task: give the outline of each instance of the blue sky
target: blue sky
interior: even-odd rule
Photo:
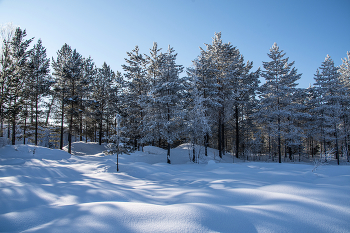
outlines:
[[[350,48],[350,32],[349,28],[350,16],[350,0],[328,0],[274,1],[266,0],[262,1],[196,0],[129,0],[117,1],[65,0],[54,1],[40,0],[0,0],[0,25],[10,22],[27,30],[28,37],[35,37],[35,42],[41,38],[50,58],[56,57],[56,53],[65,42],[75,49],[85,57],[91,56],[99,68],[105,60],[115,71],[122,71],[121,65],[125,63],[126,52],[132,50],[137,44],[142,52],[147,54],[155,41],[165,52],[169,43],[178,54],[178,63],[186,67],[191,66],[191,61],[199,55],[199,47],[205,47],[203,43],[211,43],[214,32],[221,32],[223,41],[228,42],[237,47],[246,60],[254,61],[254,70],[263,65],[261,61],[269,61],[267,54],[275,41],[295,65],[302,77],[299,81],[300,87],[308,87],[309,83],[314,83],[313,76],[328,53],[338,66]]]

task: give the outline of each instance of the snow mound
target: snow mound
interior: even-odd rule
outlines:
[[[71,157],[71,155],[64,151],[55,149],[51,149],[44,147],[37,146],[31,145],[7,145],[7,146],[0,148],[0,159],[2,159],[2,164],[11,163],[11,161],[15,163],[20,163],[21,165],[22,161],[20,160],[13,160],[16,159],[37,159],[58,160],[67,159]]]
[[[143,162],[148,164],[167,163],[167,150],[153,146],[144,146],[144,152],[138,151],[135,152],[130,155],[120,155],[121,161],[136,162]],[[196,163],[206,164],[211,160],[216,161],[216,163],[232,163],[232,155],[228,153],[220,158],[219,156],[218,150],[211,148],[207,147],[207,156],[205,156],[205,148],[199,145],[195,145]],[[171,164],[189,164],[193,163],[193,148],[190,143],[186,143],[170,150],[170,156]]]
[[[145,146],[143,149],[145,153],[152,154],[158,154],[156,155],[166,154],[167,152],[167,151],[161,148],[153,146]]]
[[[78,141],[80,142],[73,142],[72,145],[71,149],[72,151],[72,155],[83,156],[91,155],[95,156],[99,156],[103,155],[103,151],[107,150],[106,149],[105,146],[106,144],[99,145],[99,143],[95,142],[90,142],[86,143],[82,141]],[[64,146],[63,150],[68,151],[68,146]]]
[[[208,165],[212,166],[210,165],[215,165],[217,163],[213,160],[210,160],[208,161]]]

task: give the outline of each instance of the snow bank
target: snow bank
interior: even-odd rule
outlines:
[[[166,154],[156,148],[147,148],[151,151],[159,153],[138,152],[120,156],[119,164],[120,172],[116,173],[116,155],[101,155],[103,149],[96,144],[78,142],[74,147],[82,150],[80,156],[71,156],[63,151],[30,146],[6,146],[0,149],[0,158],[6,160],[6,164],[0,165],[0,232],[226,232],[349,232],[350,226],[350,166],[340,166],[326,165],[318,167],[313,173],[313,165],[304,164],[264,163],[253,162],[225,163],[225,157],[221,160],[214,159],[214,155],[208,157],[209,162],[201,164],[189,163],[188,149],[183,146],[172,150],[172,158],[175,164],[166,164]]]
[[[7,145],[7,146],[0,148],[0,158],[2,161],[0,164],[15,159],[13,158],[20,159],[41,159],[56,160],[67,159],[71,157],[71,155],[64,151],[51,149],[44,147],[37,146],[31,145]],[[16,160],[19,161],[23,161],[21,160]]]

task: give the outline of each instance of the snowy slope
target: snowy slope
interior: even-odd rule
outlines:
[[[145,147],[144,151],[120,156],[120,172],[116,173],[115,156],[105,156],[100,152],[105,149],[97,144],[73,143],[74,156],[63,151],[31,146],[6,146],[0,149],[0,232],[350,232],[350,166],[340,166],[326,165],[318,167],[314,172],[314,165],[241,162],[232,164],[229,155],[218,162],[216,156],[214,161],[215,150],[210,149],[209,158],[204,158],[201,164],[191,164],[186,144],[172,150],[172,165],[166,164],[166,151],[152,147]]]

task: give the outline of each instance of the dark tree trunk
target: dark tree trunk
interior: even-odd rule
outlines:
[[[35,110],[35,144],[37,147],[38,141],[38,100],[36,95]]]
[[[87,120],[85,117],[85,140],[86,144],[88,140],[88,131]]]
[[[23,143],[25,146],[26,142],[26,133],[27,121],[27,117],[25,114],[24,125],[23,139]]]
[[[108,140],[109,134],[109,120],[108,115],[107,113],[106,120],[106,139],[108,144],[109,140],[109,138]]]
[[[192,160],[195,164],[196,161],[196,157],[195,154],[196,156],[195,149],[195,144],[193,141],[192,146],[193,146],[192,153],[193,153]]]
[[[167,163],[170,164],[171,164],[170,155],[170,147],[171,149],[170,143],[168,143],[167,150]]]
[[[240,143],[239,130],[239,118],[238,111],[238,107],[236,104],[235,109],[235,116],[236,120],[235,118],[236,133],[235,138],[236,138],[235,142],[236,140],[236,146],[235,144],[236,148],[234,149],[236,149],[235,154],[236,154],[236,158],[240,157],[239,156],[239,147]]]
[[[61,114],[61,124],[60,139],[60,148],[62,151],[63,147],[63,142],[64,126],[64,95],[62,98]]]
[[[17,115],[13,114],[12,119],[12,145],[15,145],[16,131],[16,116]]]
[[[334,124],[335,132],[335,146],[337,163],[339,166],[340,162],[339,153],[338,141],[338,137],[337,128],[336,124]]]
[[[46,123],[45,121],[46,126],[47,126],[49,122],[50,112],[51,114],[51,109],[53,105],[55,97],[56,96],[53,96],[51,102],[51,103],[48,107],[48,111],[46,117]]]
[[[218,126],[218,143],[219,157],[222,158],[222,147],[221,149],[222,144],[222,140],[221,135],[222,137],[221,130],[221,112],[219,112],[219,117],[218,121],[219,119]]]
[[[71,149],[72,139],[72,132],[71,134],[72,130],[72,124],[73,118],[71,113],[71,115],[69,125],[68,141],[68,153],[72,154],[71,153]]]
[[[81,141],[83,141],[83,122],[82,113],[80,113],[80,121],[79,128],[80,134],[79,132],[80,140]]]
[[[209,142],[209,135],[207,132],[204,139],[205,141],[205,156],[208,156],[207,150]]]
[[[278,117],[278,149],[279,163],[281,163],[281,134],[280,129],[281,131],[280,126],[280,117]]]
[[[222,150],[222,154],[225,155],[225,127],[224,122],[222,122],[221,127],[221,136]]]
[[[102,119],[102,115],[101,113],[101,117],[99,125],[99,145],[103,144],[102,143],[102,126],[103,128]]]

